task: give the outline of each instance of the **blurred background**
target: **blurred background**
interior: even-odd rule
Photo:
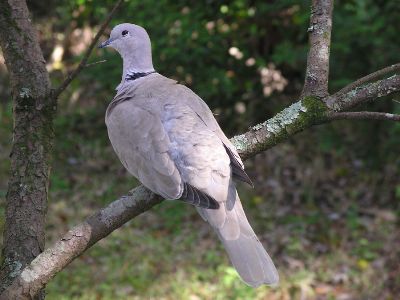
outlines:
[[[334,123],[312,128],[246,162],[247,170],[255,185],[254,190],[240,185],[241,198],[249,219],[282,274],[279,287],[252,289],[244,285],[237,276],[216,236],[189,205],[176,202],[165,202],[122,227],[81,256],[47,286],[48,299],[324,299],[396,299],[400,293],[400,138],[400,124],[386,121],[338,121]],[[130,22],[145,26],[152,40],[154,65],[157,71],[190,87],[208,103],[228,136],[246,131],[248,127],[268,118],[298,99],[303,84],[308,44],[309,1],[264,1],[132,0],[126,2],[115,16],[108,31],[117,23]],[[56,140],[49,201],[47,239],[49,245],[69,228],[138,184],[124,169],[113,152],[106,134],[104,113],[121,79],[121,59],[115,51],[95,49],[89,62],[106,61],[86,68],[61,97],[55,122]],[[331,54],[330,91],[334,92],[353,80],[400,60],[400,1],[338,0],[335,3]],[[40,34],[41,44],[53,82],[56,87],[77,64],[115,1],[92,0],[46,1],[27,1]],[[12,127],[12,114],[7,71],[0,51],[0,230],[4,224],[4,202],[7,186]],[[393,96],[361,108],[370,110],[400,113],[400,96]]]

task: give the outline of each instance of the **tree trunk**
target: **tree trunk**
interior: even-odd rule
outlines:
[[[0,274],[0,291],[4,290],[23,269],[28,264],[43,251],[45,244],[45,224],[50,166],[53,138],[53,118],[56,108],[56,102],[51,95],[51,85],[42,52],[40,48],[36,32],[31,22],[28,9],[25,1],[17,0],[0,0],[0,44],[2,48],[10,76],[12,91],[14,123],[12,152],[10,156],[11,160],[11,168],[6,201],[4,238],[2,253],[3,259]],[[43,293],[35,299],[45,298]]]

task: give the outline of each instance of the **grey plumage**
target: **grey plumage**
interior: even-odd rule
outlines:
[[[274,284],[278,282],[278,274],[273,263],[252,229],[244,213],[233,179],[237,179],[252,184],[250,179],[244,170],[243,164],[236,150],[219,126],[206,103],[188,88],[155,72],[152,64],[150,40],[145,30],[137,25],[129,24],[121,24],[113,29],[110,39],[102,44],[114,47],[121,55],[124,61],[122,82],[117,88],[117,94],[109,105],[106,114],[106,121],[109,137],[115,151],[125,168],[148,188],[167,199],[180,199],[196,206],[199,213],[214,229],[225,246],[231,261],[243,280],[248,284],[255,287],[261,284]],[[136,76],[131,74],[149,73],[145,76]],[[126,80],[128,76],[136,80]]]

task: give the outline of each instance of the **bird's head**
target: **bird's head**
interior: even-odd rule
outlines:
[[[111,32],[109,39],[100,44],[98,48],[111,47],[118,51],[123,60],[123,64],[122,83],[126,81],[131,74],[153,72],[154,68],[152,63],[151,44],[150,39],[145,29],[135,24],[124,23],[115,26]]]
[[[99,48],[112,47],[120,53],[122,57],[126,57],[135,54],[142,54],[136,52],[146,52],[151,51],[151,44],[150,39],[145,29],[137,25],[128,23],[124,23],[116,26],[111,30],[110,38],[99,45]]]

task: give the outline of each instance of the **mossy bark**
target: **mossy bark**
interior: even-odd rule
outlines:
[[[12,89],[13,109],[14,122],[10,177],[6,199],[5,226],[3,238],[2,263],[0,274],[0,290],[4,290],[11,282],[33,259],[43,251],[45,244],[45,225],[51,156],[53,140],[53,118],[56,108],[56,102],[51,95],[50,81],[45,66],[45,62],[39,44],[36,32],[31,21],[25,1],[15,0],[0,0],[0,45],[3,51],[10,77]],[[35,299],[44,299],[44,293],[40,293]]]
[[[240,155],[244,159],[246,159],[272,147],[293,135],[313,125],[320,124],[327,121],[327,115],[328,109],[325,103],[320,99],[316,97],[308,96],[294,103],[277,114],[272,118],[263,123],[253,126],[249,131],[244,134],[236,136],[231,140],[237,149]]]

